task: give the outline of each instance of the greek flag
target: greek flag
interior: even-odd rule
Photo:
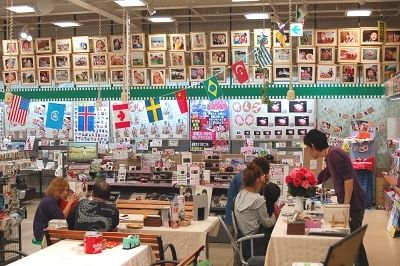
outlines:
[[[272,63],[272,57],[270,53],[266,47],[262,45],[260,45],[255,52],[255,56],[256,60],[261,67],[264,68],[268,66],[266,65],[271,65]]]

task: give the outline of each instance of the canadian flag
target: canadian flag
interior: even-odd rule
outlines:
[[[131,124],[130,121],[130,116],[129,107],[128,103],[122,103],[120,104],[115,104],[111,107],[113,108],[114,122],[115,128],[118,129],[129,128]]]

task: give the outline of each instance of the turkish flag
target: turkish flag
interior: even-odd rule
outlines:
[[[249,76],[245,66],[242,60],[235,62],[231,67],[232,71],[236,77],[239,83],[242,84],[248,80],[249,80]]]
[[[130,123],[130,116],[129,107],[128,103],[123,103],[121,104],[115,104],[111,107],[113,108],[114,122],[115,128],[118,129],[129,128],[131,124]]]
[[[185,89],[175,92],[175,96],[181,113],[187,113],[188,111],[187,94],[187,93],[186,89]]]

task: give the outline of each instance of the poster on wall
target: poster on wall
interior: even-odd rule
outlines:
[[[272,100],[268,105],[261,104],[260,100],[230,100],[231,130],[231,140],[254,139],[254,140],[277,139],[300,139],[311,129],[315,127],[316,120],[315,109],[315,100],[306,100],[290,101],[283,99],[278,100]]]
[[[211,148],[216,151],[225,152],[229,151],[229,108],[227,100],[218,99],[213,101],[205,100],[194,100],[190,101],[190,124],[191,132],[190,130],[191,150],[193,151],[197,151]]]

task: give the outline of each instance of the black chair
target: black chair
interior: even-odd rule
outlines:
[[[15,256],[9,260],[6,264],[7,264],[14,261],[18,260],[24,257],[28,256],[29,255],[21,251],[17,250],[11,250],[5,249],[7,250],[0,250],[0,261],[3,262],[2,260],[5,258],[5,254],[14,254]],[[3,265],[1,262],[0,264]]]

